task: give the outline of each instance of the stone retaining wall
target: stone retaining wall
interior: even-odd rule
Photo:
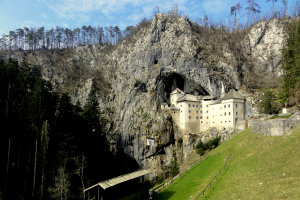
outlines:
[[[265,121],[257,120],[249,120],[249,124],[248,122],[249,127],[252,127],[252,131],[257,133],[269,136],[280,136],[287,132],[293,127],[298,124],[300,124],[300,112],[296,113],[287,119],[283,118],[271,119]]]

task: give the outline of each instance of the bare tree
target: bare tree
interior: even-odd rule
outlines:
[[[70,192],[70,177],[65,168],[65,163],[64,165],[59,167],[57,171],[57,175],[55,176],[54,185],[54,186],[48,189],[49,192],[51,196],[51,198],[58,200],[67,200],[69,196]]]
[[[275,4],[278,0],[266,0],[266,2],[272,2],[272,9],[273,17],[276,17]]]
[[[246,11],[247,9],[250,15],[251,13],[252,17],[252,24],[255,24],[255,18],[256,14],[261,12],[260,10],[260,6],[254,1],[256,0],[247,0],[248,4],[248,7],[246,7]]]
[[[286,16],[287,10],[287,0],[281,0],[283,7],[283,15]]]
[[[239,22],[238,21],[238,16],[237,16],[240,11],[242,8],[240,3],[239,3],[235,4],[235,5],[231,7],[230,11],[230,15],[234,15],[234,30],[237,30]]]

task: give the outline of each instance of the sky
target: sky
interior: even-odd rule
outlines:
[[[15,30],[24,26],[37,28],[43,26],[47,29],[58,26],[72,28],[90,25],[94,26],[98,25],[103,26],[118,26],[122,29],[129,25],[134,25],[144,18],[149,18],[153,17],[154,9],[158,7],[161,12],[167,12],[175,5],[177,5],[179,12],[193,20],[197,20],[205,14],[211,19],[216,22],[228,20],[230,12],[230,7],[236,3],[241,2],[243,8],[247,7],[246,0],[0,0],[0,36],[7,33],[11,30]],[[260,5],[263,12],[271,11],[271,3],[268,3],[264,0],[256,0]],[[278,10],[281,4],[279,0],[277,6]],[[291,2],[299,0],[288,0]],[[243,9],[241,13],[246,13]]]

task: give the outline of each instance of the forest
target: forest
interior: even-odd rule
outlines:
[[[61,27],[51,28],[50,30],[46,30],[45,27],[33,28],[25,27],[14,30],[5,35],[0,38],[0,50],[16,50],[20,49],[25,50],[34,50],[43,48],[50,49],[73,48],[79,46],[98,44],[107,45],[115,45],[119,43],[123,38],[134,33],[136,27],[132,26],[128,26],[123,32],[118,26],[114,26],[104,27],[98,26],[94,27],[89,25],[90,26],[83,26],[80,28],[76,28],[72,29]],[[141,20],[145,22],[146,22],[146,19]]]
[[[86,105],[82,108],[79,103],[75,105],[71,104],[70,97],[65,93],[60,95],[52,91],[51,84],[41,78],[39,66],[29,66],[26,62],[20,63],[10,59],[6,62],[0,60],[0,118],[2,126],[0,138],[0,176],[0,199],[80,199],[83,189],[102,180],[133,171],[138,168],[136,162],[124,155],[121,150],[112,154],[105,136],[105,120],[100,112],[95,89],[90,92]],[[122,168],[118,167],[122,162]]]

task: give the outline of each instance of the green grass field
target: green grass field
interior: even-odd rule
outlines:
[[[157,195],[159,200],[166,199],[176,199],[180,200],[189,199],[195,199],[201,190],[208,184],[211,179],[219,170],[223,165],[230,149],[232,155],[227,167],[218,180],[219,181],[213,183],[212,188],[206,195],[205,199],[211,199],[230,200],[237,199],[254,200],[259,199],[267,200],[300,199],[300,129],[299,125],[290,135],[288,135],[274,137],[258,135],[253,133],[249,130],[243,132],[232,139],[223,143],[217,148],[209,153],[207,158],[201,162],[185,175]]]

